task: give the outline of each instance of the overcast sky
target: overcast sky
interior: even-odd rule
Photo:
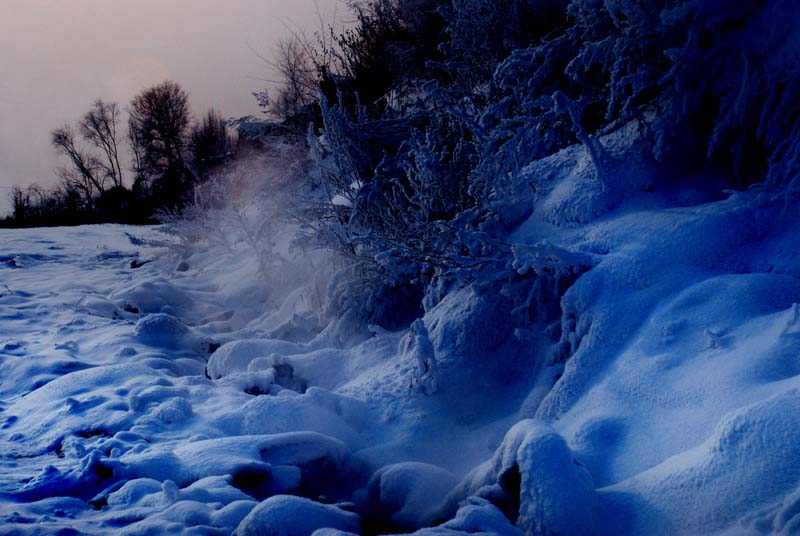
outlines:
[[[54,184],[53,170],[59,163],[48,140],[50,130],[80,118],[96,97],[127,104],[131,97],[147,86],[171,78],[189,91],[193,110],[198,113],[212,106],[229,117],[260,113],[251,93],[266,86],[260,79],[271,78],[268,67],[258,55],[269,56],[278,39],[287,34],[287,25],[303,27],[312,33],[318,26],[317,3],[325,19],[333,17],[337,0],[143,0],[0,0],[0,214],[7,210],[9,187],[33,183]],[[338,19],[344,18],[344,7],[339,7]]]

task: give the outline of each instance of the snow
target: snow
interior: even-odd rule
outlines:
[[[374,473],[369,482],[357,498],[362,511],[368,512],[377,519],[388,517],[392,523],[399,528],[409,531],[434,521],[437,513],[436,508],[459,481],[452,473],[434,465],[416,462],[404,462],[385,466]]]
[[[324,505],[304,498],[284,495],[276,495],[266,500],[253,509],[241,523],[234,534],[238,536],[303,536],[313,534],[317,529],[330,528],[353,533],[360,533],[360,523],[357,515],[343,510],[332,505]]]
[[[526,534],[536,535],[555,534],[590,534],[596,529],[599,511],[598,502],[591,476],[575,459],[564,439],[550,427],[531,420],[523,420],[516,424],[508,433],[492,459],[472,471],[453,491],[447,500],[448,506],[456,505],[468,497],[475,496],[490,498],[495,504],[504,505],[505,514]]]
[[[503,211],[519,277],[581,266],[560,302],[522,331],[510,329],[511,299],[475,283],[441,290],[410,328],[393,331],[356,324],[354,318],[320,320],[311,302],[320,281],[281,272],[265,283],[255,254],[242,247],[224,255],[217,246],[198,244],[176,256],[157,228],[108,226],[0,231],[0,534],[346,534],[402,532],[420,535],[681,534],[794,534],[800,528],[800,235],[780,200],[760,188],[720,196],[698,184],[667,182],[633,154],[628,168],[619,166],[631,149],[626,130],[602,141],[610,156],[605,173],[625,173],[622,189],[603,188],[585,148],[573,147],[528,166]],[[539,176],[541,187],[531,194],[525,176]]]
[[[477,497],[470,497],[459,509],[455,517],[435,528],[422,529],[414,533],[415,536],[454,536],[468,534],[506,536],[522,536],[523,532],[512,524],[492,503],[485,499]]]

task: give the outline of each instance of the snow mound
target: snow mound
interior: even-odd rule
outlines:
[[[468,475],[448,497],[444,510],[455,511],[454,505],[471,496],[483,497],[493,503],[527,535],[587,535],[596,530],[600,511],[598,498],[590,475],[575,459],[564,439],[550,427],[532,420],[523,420],[512,427],[491,459]]]
[[[302,351],[300,346],[294,343],[280,340],[258,339],[245,339],[227,343],[218,348],[210,357],[207,370],[210,377],[216,379],[238,372],[248,372],[251,362],[259,358],[267,358],[278,355],[296,354]]]
[[[322,504],[305,498],[285,495],[279,495],[270,498],[261,503],[244,518],[235,531],[235,536],[310,536],[318,529],[331,528],[349,532],[360,533],[361,527],[359,517],[355,514],[331,505]]]
[[[242,406],[241,411],[243,432],[249,434],[273,434],[299,430],[313,430],[345,442],[356,449],[365,443],[364,435],[370,422],[367,408],[357,401],[314,387],[305,394],[293,396],[291,391],[282,396],[257,396]]]
[[[184,443],[176,448],[154,448],[142,452],[132,451],[109,463],[116,478],[170,480],[180,486],[186,486],[208,477],[230,475],[232,485],[252,497],[262,499],[278,493],[293,493],[311,497],[323,495],[330,497],[346,496],[366,479],[365,470],[346,445],[337,440],[315,432],[293,432],[263,436],[235,436]]]
[[[146,315],[137,322],[134,333],[134,338],[140,343],[155,347],[159,347],[173,350],[188,349],[201,354],[208,354],[213,344],[211,340],[200,335],[176,317],[166,313],[156,313]]]
[[[130,304],[143,313],[149,314],[161,312],[166,307],[178,310],[191,303],[192,299],[187,293],[163,277],[156,276],[142,281],[138,281],[111,294],[111,300],[121,304]]]
[[[605,194],[601,178],[595,164],[582,146],[567,148],[566,151],[578,152],[575,165],[567,168],[566,176],[558,177],[556,184],[552,191],[544,200],[542,206],[544,210],[546,220],[557,225],[564,225],[586,223],[609,211],[614,205],[614,200]],[[537,167],[547,165],[546,158],[537,163]],[[560,154],[555,154],[553,159],[563,158]]]
[[[101,297],[92,297],[84,296],[76,306],[76,310],[79,312],[110,319],[135,318],[131,311],[125,309],[131,309],[129,305],[124,304],[122,309],[113,302]]]
[[[601,154],[593,156],[584,144],[570,146],[550,156],[534,161],[523,170],[523,177],[534,181],[538,186],[537,193],[540,211],[544,220],[556,226],[575,226],[591,222],[618,207],[627,199],[639,196],[653,185],[654,172],[646,159],[639,137],[638,126],[634,121],[597,141]]]
[[[493,536],[523,536],[523,532],[512,524],[497,507],[487,500],[479,497],[472,496],[463,502],[454,518],[434,528],[422,529],[414,533],[414,536],[464,536],[468,535]]]
[[[152,381],[153,370],[140,365],[117,365],[80,370],[61,376],[21,398],[5,410],[7,417],[5,430],[11,433],[15,444],[13,452],[19,456],[56,449],[62,440],[71,435],[88,436],[103,434],[108,435],[131,426],[138,415],[126,404],[122,406],[115,392],[119,386],[127,384],[128,388],[133,388],[137,383]],[[130,381],[130,376],[141,376],[140,381]]]
[[[471,286],[448,293],[425,317],[431,340],[440,359],[457,358],[465,356],[474,357],[476,353],[491,351],[499,346],[511,335],[512,329],[510,319],[510,301],[494,292],[481,291]]]
[[[791,496],[800,483],[800,391],[793,389],[725,416],[708,439],[701,445],[671,458],[651,469],[603,490],[613,504],[629,515],[633,533],[666,534],[693,534],[724,530],[731,519],[737,519],[742,512],[770,506],[783,497],[789,503],[776,514],[773,523],[783,530],[793,514]],[[712,486],[715,494],[705,494],[702,502],[697,501],[698,494]]]
[[[452,473],[434,465],[416,462],[404,462],[383,467],[372,476],[366,488],[360,492],[360,511],[369,512],[369,516],[400,530],[408,531],[426,526],[436,519],[435,507],[442,502],[459,481]]]
[[[133,336],[140,342],[154,346],[162,346],[170,348],[179,348],[184,340],[190,335],[190,329],[182,322],[174,316],[162,313],[148,314],[138,322]]]

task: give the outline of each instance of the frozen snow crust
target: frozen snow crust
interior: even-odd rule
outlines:
[[[506,325],[508,300],[474,286],[450,289],[409,331],[389,332],[373,326],[349,338],[345,321],[322,328],[309,321],[303,289],[282,294],[278,304],[260,286],[251,256],[226,256],[200,247],[178,262],[163,249],[126,239],[125,232],[153,240],[159,230],[113,226],[0,231],[0,268],[0,534],[148,534],[330,535],[408,533],[420,535],[601,535],[800,534],[800,231],[783,201],[758,188],[715,198],[696,184],[666,181],[628,151],[623,138],[606,141],[626,188],[603,189],[584,149],[576,146],[527,167],[511,204],[500,208],[514,223],[509,242],[569,258],[589,259],[592,266],[563,294],[558,317],[515,332]],[[542,185],[534,195],[526,184],[531,175]],[[132,259],[155,261],[133,269]]]

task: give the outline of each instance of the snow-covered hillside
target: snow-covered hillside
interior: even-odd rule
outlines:
[[[624,189],[603,188],[584,149],[572,147],[528,166],[505,214],[517,222],[507,241],[514,246],[520,272],[577,261],[587,267],[567,288],[555,319],[532,324],[530,330],[509,329],[510,301],[475,284],[452,288],[409,329],[395,332],[371,326],[371,334],[347,338],[346,322],[336,320],[321,330],[308,320],[310,286],[271,295],[253,256],[184,245],[182,260],[154,242],[165,238],[155,229],[110,226],[0,231],[0,534],[259,534],[324,535],[421,531],[419,535],[495,534],[624,535],[796,533],[800,526],[800,231],[787,223],[793,206],[758,188],[714,198],[694,183],[661,178],[623,151],[610,168]],[[524,175],[538,177],[539,190],[530,192]]]

